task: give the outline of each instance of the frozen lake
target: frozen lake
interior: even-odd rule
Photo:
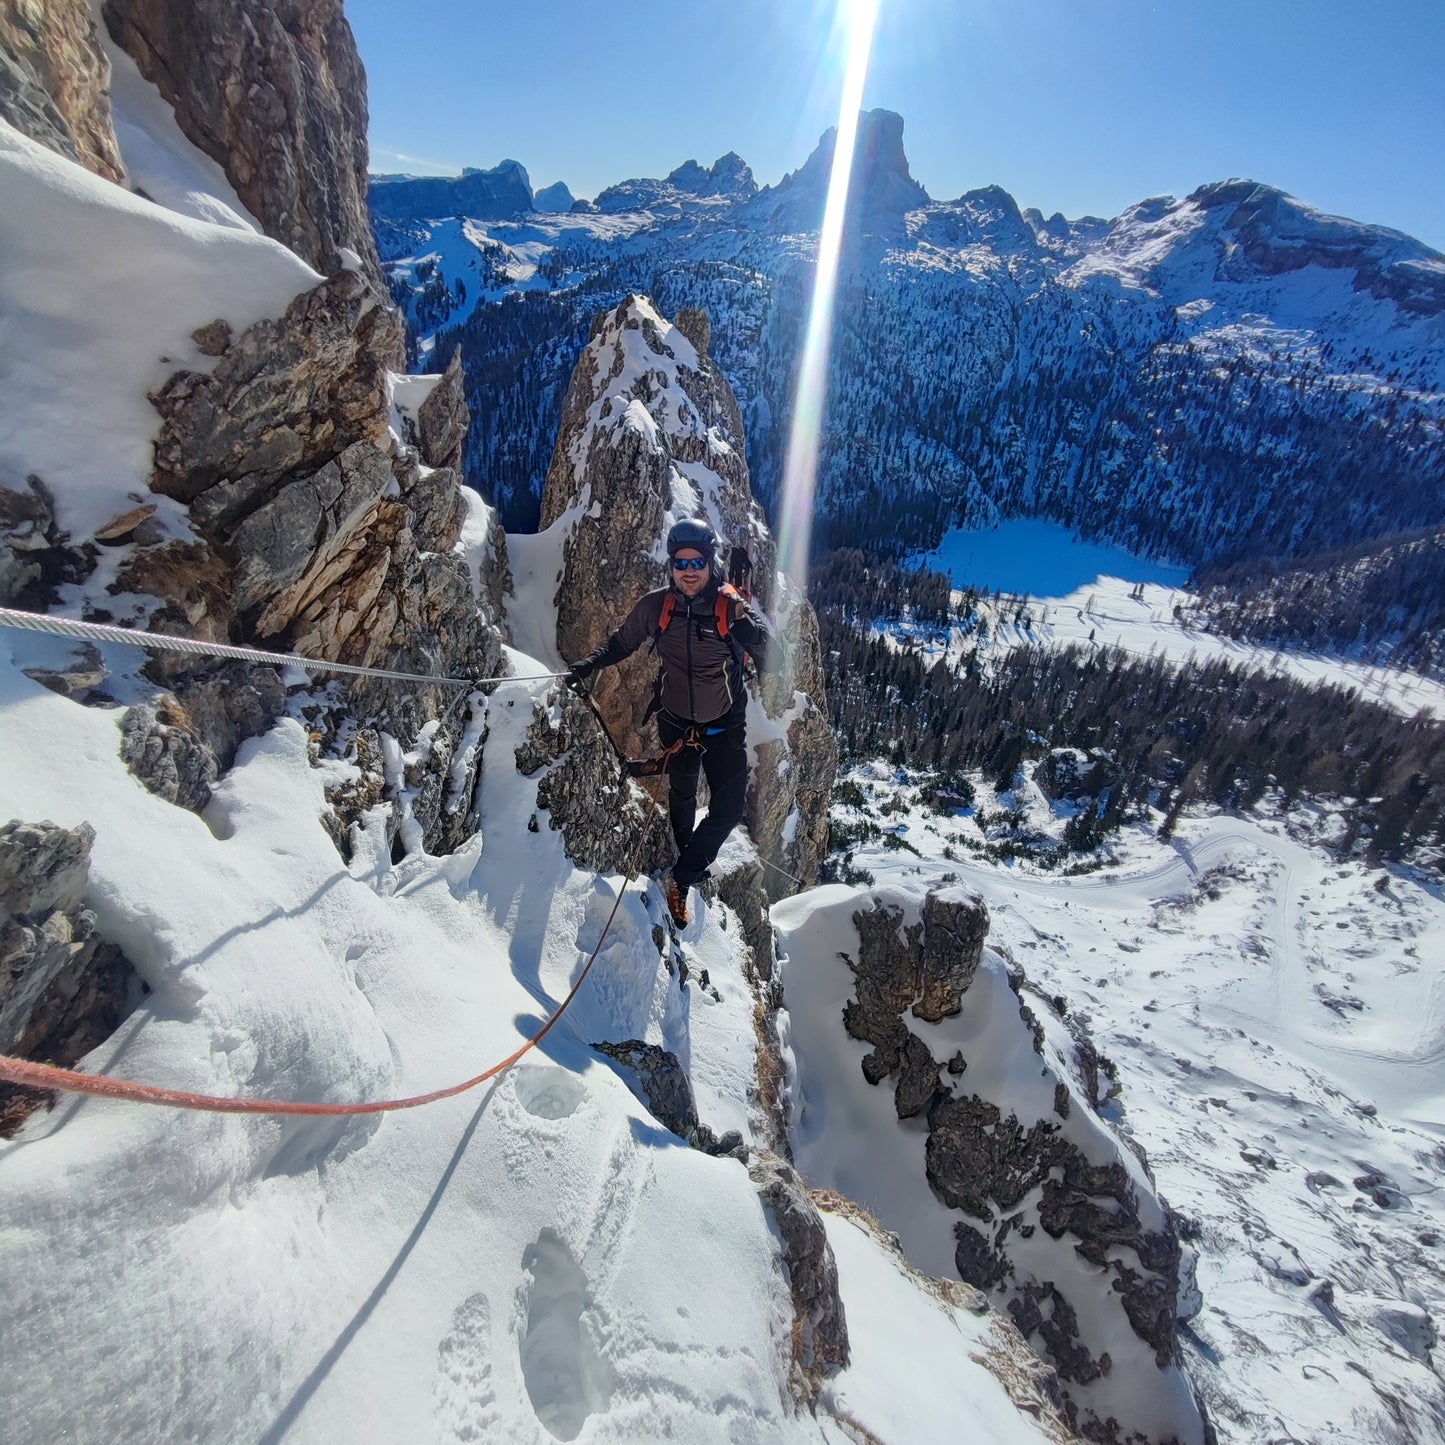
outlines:
[[[955,530],[945,535],[937,549],[917,559],[930,568],[948,573],[957,588],[969,587],[1042,597],[1064,597],[1105,577],[1182,588],[1191,569],[1137,556],[1118,546],[1081,540],[1065,526],[1037,519],[1019,519],[986,529]]]

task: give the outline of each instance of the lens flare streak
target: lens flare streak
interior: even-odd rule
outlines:
[[[779,511],[779,562],[797,596],[805,595],[821,427],[826,398],[828,366],[839,267],[856,140],[879,0],[856,0],[849,6],[850,34],[833,159],[817,253],[814,291],[797,379]]]

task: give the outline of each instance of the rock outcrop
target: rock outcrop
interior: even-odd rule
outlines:
[[[59,584],[78,580],[91,570],[96,549],[69,547],[70,538],[58,525],[54,498],[39,477],[28,476],[26,492],[0,486],[0,605],[44,611]]]
[[[597,1042],[592,1047],[630,1070],[642,1098],[658,1121],[693,1147],[712,1156],[730,1155],[747,1162],[748,1151],[739,1131],[729,1130],[719,1137],[712,1128],[700,1120],[691,1083],[676,1054],[657,1045],[631,1039],[621,1043]]]
[[[456,366],[430,386],[412,445],[395,445],[391,433],[394,375],[404,357],[401,319],[385,299],[365,205],[365,81],[340,2],[115,0],[103,7],[109,31],[172,105],[182,132],[220,165],[263,228],[331,277],[295,298],[284,313],[237,334],[221,319],[199,328],[192,339],[213,367],[176,372],[150,397],[160,416],[151,488],[187,506],[194,538],[160,525],[145,497],[77,547],[58,525],[53,500],[39,477],[0,489],[0,601],[44,609],[62,584],[86,581],[105,547],[118,548],[110,594],[151,598],[144,625],[209,641],[251,642],[329,660],[446,677],[491,676],[499,671],[505,544],[499,533],[458,546],[467,515],[456,472],[469,419]],[[457,689],[367,680],[307,705],[307,720],[322,750],[341,749],[363,776],[338,792],[336,834],[344,845],[355,800],[394,798],[394,830],[413,820],[424,845],[441,852],[465,837],[485,729],[481,712],[456,709]],[[162,654],[146,664],[158,695],[132,709],[122,725],[122,754],[148,788],[185,807],[202,808],[241,740],[267,728],[285,706],[280,681],[263,669],[213,666]],[[32,133],[114,179],[125,178],[101,142],[114,139],[105,87],[109,69],[87,5],[12,0],[0,7],[0,115],[23,109]],[[76,698],[103,701],[95,668],[80,660],[39,680]],[[97,582],[84,606],[99,621],[112,617]],[[390,762],[384,736],[399,745]]]
[[[390,369],[400,355],[400,320],[356,271],[345,271],[296,298],[281,318],[259,322],[235,339],[218,338],[218,361],[211,373],[177,372],[152,399],[163,419],[156,446],[152,489],[185,502],[203,543],[136,549],[116,585],[158,596],[166,605],[151,621],[216,638],[237,636],[327,660],[440,676],[493,676],[500,667],[500,630],[482,614],[468,562],[456,549],[464,517],[456,472],[422,461],[455,459],[469,423],[455,368],[437,382],[422,409],[418,452],[390,438]],[[369,680],[348,685],[349,707],[411,750],[427,723],[446,712],[447,723],[428,736],[420,769],[345,791],[346,798],[405,793],[405,808],[420,824],[425,847],[444,852],[461,842],[481,751],[473,744],[459,776],[451,769],[468,723],[448,710],[456,689]],[[166,717],[140,717],[126,732],[147,784],[193,806],[209,792],[206,759]],[[184,713],[193,713],[196,684],[189,669],[165,671]],[[235,743],[209,728],[199,740],[224,768]],[[381,745],[360,759],[353,737],[345,744],[362,770],[385,766]],[[308,721],[329,738],[333,712],[315,707]],[[241,719],[256,713],[255,699],[240,689]],[[337,829],[342,837],[355,819],[343,807]],[[501,585],[482,577],[484,593]],[[230,731],[249,735],[244,719]]]
[[[127,1010],[132,990],[138,996],[142,988],[122,950],[99,935],[95,916],[83,903],[94,831],[85,823],[70,831],[47,822],[36,824],[12,821],[0,828],[0,1053],[71,1066],[112,1032]],[[8,1137],[47,1096],[36,1091],[0,1083],[0,1137]]]
[[[525,776],[539,775],[537,801],[553,829],[562,830],[568,855],[580,867],[603,873],[621,869],[636,852],[640,870],[650,874],[670,865],[676,852],[665,819],[641,785],[621,777],[618,760],[584,702],[559,689],[552,693],[550,706],[537,708],[529,733],[515,755],[518,768]]]
[[[789,1163],[769,1153],[756,1154],[749,1172],[780,1239],[794,1311],[792,1339],[793,1389],[805,1403],[813,1404],[825,1379],[848,1366],[850,1352],[847,1323],[840,1291],[836,1263],[821,1216],[804,1183]]]
[[[346,250],[358,256],[368,276],[379,285],[380,267],[367,213],[367,111],[365,75],[340,0],[199,0],[106,0],[102,11],[110,33],[173,107],[181,130],[193,144],[223,167],[237,194],[266,233],[291,248],[325,276],[343,268]]]
[[[746,820],[765,860],[807,881],[814,877],[826,840],[826,810],[837,759],[827,721],[815,619],[805,601],[781,597],[776,589],[773,541],[751,492],[740,413],[733,391],[707,353],[710,329],[705,312],[683,309],[671,325],[643,297],[632,296],[598,318],[573,374],[543,495],[542,525],[560,531],[562,569],[557,597],[557,647],[563,658],[578,659],[598,645],[645,592],[665,582],[664,538],[671,523],[685,516],[707,515],[725,546],[743,545],[753,558],[756,600],[765,611],[786,602],[777,675],[764,678],[760,694],[771,724],[764,736],[749,736],[758,753]],[[656,666],[645,651],[597,677],[594,696],[622,748],[635,757],[653,746],[643,724]],[[792,891],[788,877],[770,874],[768,888],[776,893]]]
[[[0,5],[0,116],[24,134],[112,181],[123,181],[126,175],[116,139],[108,91],[110,67],[96,31],[89,0],[4,0]]]
[[[1206,1428],[1180,1366],[1176,1329],[1181,1256],[1178,1234],[1142,1162],[1091,1110],[1090,1085],[1075,1076],[1075,1040],[1061,1023],[1054,1033],[1023,999],[1024,977],[985,945],[989,916],[981,899],[962,888],[930,891],[917,906],[901,896],[881,895],[852,915],[858,936],[853,992],[841,1019],[849,1034],[874,1046],[860,1063],[869,1085],[891,1084],[898,1118],[920,1120],[926,1128],[925,1167],[934,1195],[961,1215],[954,1227],[958,1275],[1005,1309],[1042,1359],[1056,1370],[1070,1423],[1088,1439],[1104,1442],[1204,1441]],[[1036,1070],[1019,1065],[1032,1054]]]

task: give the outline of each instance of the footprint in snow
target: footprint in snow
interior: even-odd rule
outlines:
[[[526,1391],[540,1422],[555,1439],[570,1441],[576,1438],[591,1414],[608,1406],[616,1379],[598,1349],[583,1317],[591,1304],[588,1279],[557,1231],[546,1227],[524,1253],[522,1267],[531,1277],[525,1292],[525,1326],[520,1342],[520,1360]]]
[[[513,1084],[518,1101],[527,1112],[539,1118],[558,1119],[572,1115],[586,1096],[586,1087],[576,1075],[562,1068],[550,1065],[520,1065],[512,1071]]]
[[[472,1294],[455,1311],[450,1329],[437,1346],[438,1374],[435,1393],[438,1439],[484,1442],[496,1438],[503,1424],[492,1382],[490,1308],[485,1293]]]

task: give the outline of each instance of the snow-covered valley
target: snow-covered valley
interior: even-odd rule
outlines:
[[[852,862],[874,876],[873,887],[923,891],[943,877],[979,890],[991,910],[990,944],[1027,973],[1034,1010],[1072,1020],[1118,1069],[1106,1114],[1143,1148],[1163,1194],[1186,1221],[1203,1303],[1182,1332],[1187,1359],[1225,1441],[1436,1439],[1445,1425],[1445,1401],[1430,1353],[1445,1292],[1441,1063],[1445,1026],[1439,959],[1445,955],[1445,896],[1430,877],[1343,862],[1295,837],[1307,819],[1193,817],[1165,844],[1144,826],[1127,831],[1106,868],[1074,877],[980,859],[980,816],[1001,805],[1025,808],[1037,826],[1058,829],[1069,807],[1050,805],[1034,784],[998,800],[980,783],[978,808],[953,817],[914,803],[915,783],[879,765],[852,773],[886,835],[857,845]],[[853,1168],[851,1190],[887,1224],[937,1257],[950,1249],[946,1223],[929,1194]],[[783,906],[791,920],[809,907],[807,894]]]

